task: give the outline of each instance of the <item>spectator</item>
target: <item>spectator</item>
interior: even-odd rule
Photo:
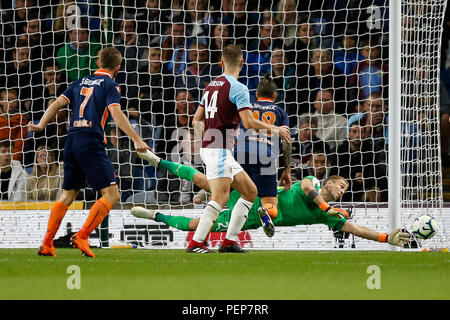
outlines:
[[[322,89],[317,92],[315,101],[314,101],[313,105],[316,111],[313,116],[317,118],[317,137],[327,143],[332,151],[336,150],[339,145],[341,145],[346,138],[347,124],[347,118],[341,115],[336,114],[333,94],[333,90],[326,90]]]
[[[306,168],[297,168],[295,171],[295,177],[297,180],[301,180],[307,176],[313,176],[318,179],[322,183],[330,174],[331,170],[330,165],[330,161],[327,154],[325,149],[323,147],[323,143],[318,143],[313,145],[312,154],[308,160]]]
[[[172,20],[168,27],[166,35],[161,39],[162,43],[162,60],[165,64],[165,68],[170,72],[175,75],[179,74],[185,69],[187,60],[187,48],[189,47],[191,40],[186,40],[186,35],[185,24],[182,16],[175,16]]]
[[[169,121],[164,128],[165,131],[164,136],[164,141],[165,145],[163,149],[166,154],[168,155],[174,152],[176,146],[179,142],[179,137],[184,138],[186,130],[189,131],[192,126],[192,122],[196,107],[196,103],[188,90],[182,89],[176,93],[176,109],[175,114],[169,116]]]
[[[251,12],[247,10],[247,0],[233,0],[233,7],[232,11],[230,15],[225,15],[222,19],[222,23],[226,24],[232,29],[232,33],[235,39],[235,44],[240,46],[243,51],[246,51],[248,48],[250,43],[256,41],[258,37],[258,14]]]
[[[41,76],[42,70],[31,64],[30,57],[30,49],[27,41],[23,39],[18,39],[15,47],[12,51],[12,60],[8,63],[4,64],[0,64],[0,83],[2,87],[17,90],[20,104],[17,110],[21,112],[30,120],[39,119],[40,113],[44,107],[42,99],[42,94],[39,86],[42,84],[42,80]]]
[[[68,128],[68,119],[67,121],[68,107],[58,112],[54,122],[49,123],[43,131],[39,132],[29,133],[28,140],[26,141],[24,153],[24,166],[28,169],[30,164],[34,163],[34,154],[37,147],[43,144],[60,151],[57,155],[57,161],[62,158],[65,138]],[[58,65],[52,60],[47,60],[44,65],[43,70],[43,87],[43,109],[48,107],[67,87],[67,82],[65,82]],[[42,110],[38,113],[34,113],[36,123],[42,117],[44,110]]]
[[[428,123],[428,113],[436,102],[434,95],[435,86],[429,83],[434,82],[434,76],[430,74],[429,70],[431,69],[424,60],[412,60],[409,65],[415,66],[415,77],[404,82],[410,87],[404,89],[409,91],[407,103],[407,108],[416,108],[420,113],[417,120],[421,123],[424,124]],[[442,81],[440,80],[439,85],[440,129],[441,155],[442,166],[446,167],[450,167],[450,158],[448,151],[450,128],[449,118],[450,112],[450,99],[446,88]],[[422,94],[413,94],[418,92]],[[433,63],[431,59],[429,63]]]
[[[32,62],[37,64],[36,68],[41,68],[41,61],[49,58],[53,58],[56,53],[55,47],[51,38],[52,36],[51,32],[42,32],[42,22],[38,15],[36,11],[32,11],[32,14],[29,14],[26,23],[23,30],[23,34],[18,38],[20,38],[28,42],[31,51],[30,58]]]
[[[54,42],[55,46],[59,47],[63,46],[65,41],[66,35],[66,31],[72,29],[75,22],[75,17],[77,17],[77,13],[78,7],[74,0],[60,0],[56,8],[53,18],[53,28]]]
[[[227,25],[223,24],[217,24],[212,26],[212,37],[209,42],[210,56],[210,62],[214,64],[220,64],[222,50],[228,45],[233,43],[232,38],[231,28]]]
[[[53,60],[48,60],[43,67],[43,71],[44,85],[45,87],[44,92],[44,96],[45,102],[44,104],[47,109],[51,102],[61,94],[62,94],[67,87],[67,83],[64,79],[59,67]]]
[[[209,53],[206,45],[200,42],[192,42],[189,49],[189,61],[186,69],[181,74],[176,77],[176,88],[181,89],[181,88],[188,89],[192,95],[194,100],[199,100],[202,95],[203,90],[212,79],[218,76],[222,73],[222,68],[218,65],[209,63]]]
[[[364,100],[373,92],[379,92],[383,97],[387,98],[388,84],[388,63],[382,60],[380,56],[381,54],[381,47],[374,41],[367,40],[362,43],[361,54],[364,58],[364,60],[359,62],[352,72],[350,79],[350,85],[358,87],[358,97],[360,100]]]
[[[9,140],[1,140],[0,145],[0,201],[9,201],[13,202],[20,201],[25,201],[26,189],[26,182],[27,174],[19,161],[12,159],[11,150],[11,144]]]
[[[336,67],[340,69],[349,79],[352,73],[356,68],[357,64],[365,58],[358,50],[357,45],[358,36],[355,30],[347,30],[346,34],[342,36],[339,48],[335,51],[334,60]]]
[[[214,24],[214,20],[207,10],[208,0],[185,0],[185,11],[187,14],[185,17],[187,35],[195,39],[202,38],[209,36],[209,25]]]
[[[183,130],[179,137],[181,139],[175,148],[176,151],[171,153],[170,160],[178,163],[187,164],[195,168],[201,172],[204,172],[201,159],[199,153],[195,154],[194,132],[192,128],[188,130]],[[182,204],[192,203],[194,194],[200,191],[200,189],[194,185],[192,181],[185,180],[177,181],[180,179],[174,175],[169,173],[168,176],[168,191],[172,191],[179,192],[179,196],[177,201]]]
[[[441,153],[442,165],[446,167],[450,167],[450,156],[448,152],[449,143],[450,127],[450,98],[448,92],[442,82],[440,82],[440,93],[439,95],[440,99],[439,104],[440,102],[440,131]]]
[[[277,47],[273,49],[271,56],[271,75],[278,88],[276,103],[287,112],[289,119],[289,126],[294,128],[297,124],[297,109],[298,105],[296,100],[297,96],[296,88],[295,69],[292,65],[289,65],[283,48]]]
[[[23,152],[25,140],[27,136],[27,120],[19,111],[19,104],[16,90],[12,89],[2,89],[0,93],[0,140],[9,139],[13,146],[13,160],[21,162],[23,161]]]
[[[244,53],[244,65],[240,73],[240,81],[247,85],[250,93],[250,98],[252,103],[256,101],[256,91],[259,81],[259,77],[269,72],[271,67],[271,57],[275,48],[282,48],[282,42],[278,37],[278,25],[276,25],[274,19],[269,18],[263,21],[261,26],[259,29],[259,39],[248,44],[248,49]],[[285,97],[283,96],[278,99],[281,100]]]
[[[210,0],[210,6],[209,8],[215,21],[221,22],[226,21],[232,21],[234,0],[228,0],[216,1],[212,0],[211,2]]]
[[[284,45],[284,50],[285,48],[288,63],[295,62],[296,66],[296,73],[298,77],[305,77],[307,74],[309,63],[309,52],[313,49],[317,48],[317,43],[314,31],[314,27],[309,18],[309,14],[304,14],[299,17],[298,22],[297,35],[294,42],[290,45]]]
[[[27,24],[28,15],[34,14],[37,8],[34,0],[15,0],[15,8],[7,10],[1,14],[2,16],[2,20],[0,24],[0,30],[3,29],[2,35],[5,39],[6,45],[8,47],[13,47],[15,42],[19,36],[23,34]]]
[[[367,122],[367,118],[363,117],[358,120],[355,118],[354,122],[349,122],[348,137],[336,152],[337,156],[332,164],[333,169],[331,174],[336,174],[346,178],[349,182],[349,191],[343,196],[342,201],[349,202],[358,201],[365,201],[374,202],[387,201],[387,169],[385,160],[380,158],[380,153],[374,152],[373,143],[372,139],[369,139],[369,133],[366,126]]]
[[[175,107],[173,102],[174,98],[174,77],[167,72],[163,67],[161,59],[161,49],[158,42],[153,42],[147,51],[146,56],[149,64],[142,66],[146,69],[140,70],[139,77],[139,88],[130,88],[128,96],[128,110],[137,110],[141,115],[143,119],[151,124],[157,124],[166,127],[166,115],[175,112]]]
[[[53,17],[54,22],[53,24],[53,28],[55,36],[55,44],[57,45],[64,44],[66,35],[66,31],[70,30],[80,23],[80,19],[85,20],[91,32],[96,34],[98,40],[99,39],[100,19],[102,13],[100,10],[100,6],[92,0],[58,0],[59,3],[56,8],[56,11]],[[114,6],[110,9],[114,12]]]
[[[137,9],[135,18],[137,22],[137,30],[138,34],[148,37],[147,42],[149,43],[157,39],[160,39],[165,32],[165,27],[169,22],[167,10],[162,10],[162,0],[145,0],[145,7],[141,7]]]
[[[176,97],[176,114],[170,117],[171,123],[166,123],[164,137],[161,143],[162,148],[157,148],[163,152],[164,158],[169,159],[180,160],[180,153],[186,161],[186,157],[181,152],[181,148],[184,154],[187,149],[190,153],[190,148],[185,147],[188,139],[189,141],[189,134],[192,129],[192,122],[195,111],[195,103],[191,95],[188,90],[182,89],[177,92]],[[163,170],[156,173],[156,193],[146,194],[146,202],[180,202],[180,196],[181,184],[180,180],[168,171]],[[144,198],[141,194],[137,194],[138,199]]]
[[[297,129],[296,128],[297,137],[292,140],[292,147],[291,168],[306,168],[308,161],[311,156],[312,152],[312,147],[315,142],[320,141],[316,136],[317,126],[318,126],[316,117],[312,117],[308,114],[304,114],[299,117]]]
[[[280,0],[277,7],[277,12],[276,19],[281,27],[282,25],[281,35],[284,41],[285,46],[289,47],[294,44],[297,31],[297,13],[296,9],[297,5],[297,0]]]
[[[36,149],[34,166],[31,173],[28,177],[26,186],[27,194],[27,200],[48,201],[53,201],[58,199],[61,193],[63,176],[62,168],[56,158],[54,152],[46,148],[46,146],[42,145]]]
[[[379,92],[373,92],[366,98],[362,106],[361,112],[351,116],[348,121],[348,123],[352,123],[361,118],[366,117],[368,136],[373,140],[374,150],[378,152],[384,152],[386,148],[388,133],[387,105]]]
[[[184,0],[172,0],[170,6],[169,4],[170,9],[169,18],[171,20],[176,17],[182,17],[182,16],[184,12]]]
[[[126,96],[128,89],[138,85],[138,70],[139,62],[145,59],[146,48],[148,44],[144,37],[136,33],[136,23],[135,19],[125,15],[120,21],[117,33],[114,38],[114,47],[122,54],[123,58],[121,68],[118,74],[116,75],[115,80],[121,87],[122,94]]]
[[[67,43],[57,51],[57,56],[56,60],[62,72],[67,74],[66,79],[71,82],[77,79],[92,74],[97,68],[96,59],[100,46],[95,39],[90,37],[90,32],[88,24],[88,18],[80,18],[80,24],[74,26],[68,33],[68,37],[69,39]]]
[[[345,34],[346,30],[351,29],[356,30],[357,34],[361,35],[378,36],[383,33],[388,33],[388,12],[389,4],[387,0],[336,0],[334,1],[328,1],[327,7],[324,8],[326,20],[328,22],[333,26],[332,31],[333,29],[332,36],[336,39]]]
[[[137,158],[136,153],[130,150],[130,145],[129,140],[122,132],[114,123],[111,126],[109,134],[109,143],[107,147],[107,153],[113,165],[118,182],[119,189],[121,192],[121,196],[122,202],[132,194],[133,184],[133,171],[132,164],[137,164]]]
[[[317,91],[330,89],[334,91],[335,105],[335,112],[338,114],[344,114],[352,112],[351,108],[347,106],[348,95],[347,94],[346,77],[333,63],[330,49],[321,48],[317,48],[311,51],[310,60],[310,64],[308,72],[308,77],[302,77],[302,75],[297,75],[298,79],[297,85],[299,108],[299,114],[310,112],[310,103],[313,103],[317,93]]]
[[[283,42],[280,36],[280,27],[275,19],[271,17],[264,19],[262,23],[259,28],[259,35],[258,40],[255,41],[248,46],[247,51],[256,51],[266,59],[263,60],[269,60],[271,52],[275,47],[282,47]]]
[[[363,111],[357,114],[353,115],[349,118],[349,124],[363,117],[367,117],[367,125],[368,135],[372,142],[374,152],[379,153],[376,155],[379,161],[387,162],[387,147],[389,135],[388,134],[388,116],[387,112],[388,108],[385,101],[379,92],[373,92],[365,101],[363,105]],[[407,121],[401,123],[401,135],[402,159],[409,162],[408,166],[403,170],[405,174],[415,173],[420,159],[420,150],[423,144],[421,130],[414,122]]]
[[[157,149],[158,141],[160,139],[161,131],[161,127],[152,126],[149,122],[144,119],[139,112],[139,111],[133,108],[129,108],[127,111],[130,123],[134,129],[152,149]],[[134,146],[130,147],[134,149]]]

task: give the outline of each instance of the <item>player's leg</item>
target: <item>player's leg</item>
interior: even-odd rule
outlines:
[[[241,194],[241,196],[232,209],[231,216],[225,238],[220,247],[218,252],[236,252],[243,253],[247,251],[239,247],[238,242],[238,235],[247,220],[248,213],[254,202],[257,196],[257,188],[246,172],[243,170],[233,176],[232,188]]]
[[[261,205],[257,211],[259,219],[265,233],[268,237],[272,237],[276,231],[272,221],[276,216],[278,212],[277,207],[277,186],[276,169],[262,164],[248,164],[243,167],[257,187],[259,197],[261,201]]]
[[[78,192],[84,184],[85,180],[85,176],[83,171],[76,161],[73,150],[77,148],[72,148],[73,142],[73,137],[69,136],[66,141],[64,151],[64,180],[62,188],[63,190],[59,199],[52,206],[50,213],[47,230],[43,243],[38,252],[39,255],[45,255],[54,256],[55,252],[53,244],[53,239],[59,228],[62,220],[67,212],[68,208],[73,202],[78,194]]]
[[[261,204],[267,211],[271,219],[275,219],[278,214],[278,209],[277,205],[278,199],[276,196],[271,196],[269,197],[261,197]]]
[[[211,199],[206,206],[200,219],[192,240],[187,248],[187,252],[206,252],[210,252],[202,244],[210,232],[217,220],[222,209],[228,201],[230,191],[231,179],[229,178],[215,178],[208,181],[211,192]]]
[[[152,220],[163,223],[179,230],[185,231],[189,231],[196,230],[199,220],[199,218],[194,218],[194,219],[182,216],[176,216],[168,214],[165,214],[139,206],[134,206],[130,211],[135,217],[140,218]]]
[[[206,176],[210,189],[211,195],[211,199],[206,206],[201,217],[198,225],[193,237],[186,250],[189,253],[195,252],[198,253],[211,253],[212,251],[203,246],[204,241],[216,222],[222,209],[228,201],[233,174],[229,159],[233,159],[230,151],[225,149],[215,148],[202,148],[200,151],[200,155],[206,168]]]
[[[258,208],[258,214],[260,218],[263,229],[265,233],[268,237],[272,237],[275,232],[275,228],[272,219],[276,217],[278,213],[277,204],[277,197],[261,197],[261,207]]]
[[[95,257],[90,248],[88,238],[90,234],[103,220],[107,215],[111,209],[120,199],[120,193],[117,185],[113,167],[111,161],[107,155],[102,141],[95,141],[90,144],[82,141],[77,142],[77,146],[80,151],[76,156],[77,163],[83,170],[88,182],[94,190],[100,190],[102,197],[96,201],[91,208],[88,216],[82,228],[72,238],[73,243],[88,257]]]
[[[78,233],[79,237],[83,239],[87,239],[92,231],[100,224],[107,215],[111,209],[120,199],[120,194],[117,185],[112,185],[101,190],[102,197],[96,201],[90,210],[88,217],[85,222],[85,223]]]
[[[78,190],[63,190],[61,195],[59,199],[52,206],[50,213],[46,234],[42,244],[38,251],[38,255],[47,256],[55,256],[55,249],[53,245],[53,240],[68,209],[68,208],[73,202],[78,194]]]
[[[160,169],[164,169],[176,175],[182,179],[194,182],[193,183],[197,186],[204,190],[209,191],[209,185],[205,175],[196,169],[187,165],[166,160],[162,159],[149,150],[145,153],[136,153],[139,157],[149,162],[153,166]]]
[[[111,209],[120,199],[120,195],[117,184],[114,184],[102,189],[101,190],[102,197],[95,202],[91,208],[88,216],[83,226],[72,238],[72,240],[78,247],[83,253],[90,257],[95,257],[90,248],[88,241],[88,237],[103,220],[108,214]]]

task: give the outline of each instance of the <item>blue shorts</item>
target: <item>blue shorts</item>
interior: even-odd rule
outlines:
[[[242,167],[249,176],[256,186],[258,191],[258,197],[262,198],[265,197],[277,197],[277,187],[278,185],[276,171],[272,174],[268,174],[263,169],[267,169],[267,171],[272,171],[268,167],[260,164],[252,164],[254,165],[246,164],[241,164]]]
[[[64,147],[64,177],[63,190],[80,190],[88,185],[98,191],[111,185],[116,184],[114,169],[110,160],[107,154],[103,140],[89,134],[81,133],[68,135]]]

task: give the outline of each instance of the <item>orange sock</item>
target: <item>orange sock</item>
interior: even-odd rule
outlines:
[[[106,199],[102,197],[93,205],[91,209],[88,217],[85,223],[81,229],[78,233],[79,237],[83,239],[87,239],[92,231],[99,225],[108,214],[112,207],[111,203]]]
[[[263,203],[263,207],[267,210],[269,215],[271,218],[272,219],[276,218],[278,211],[277,207],[272,204],[268,203],[264,204]]]
[[[44,240],[44,244],[48,246],[52,246],[54,237],[58,230],[62,220],[67,212],[68,208],[65,204],[59,201],[56,201],[53,205],[51,209],[48,224],[47,231]]]

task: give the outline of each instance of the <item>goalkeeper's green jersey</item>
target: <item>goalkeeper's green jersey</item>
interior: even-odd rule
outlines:
[[[273,220],[274,226],[290,226],[316,224],[325,224],[334,230],[340,230],[347,219],[341,219],[329,216],[326,212],[322,211],[303,191],[301,187],[301,182],[297,182],[291,186],[289,190],[284,191],[282,186],[278,188],[278,216]],[[227,204],[229,209],[221,213],[213,231],[224,231],[228,225],[232,209],[241,195],[237,191],[233,191]],[[248,214],[248,218],[242,230],[252,229],[256,229],[261,226],[261,222],[259,218],[257,210],[261,205],[261,201],[258,196]],[[320,192],[321,187],[318,179],[312,176],[305,177],[312,181],[317,191]]]

